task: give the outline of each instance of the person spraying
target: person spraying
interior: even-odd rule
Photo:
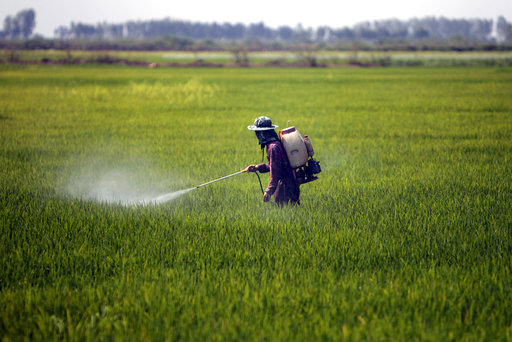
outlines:
[[[264,192],[263,201],[268,202],[273,195],[274,201],[277,205],[290,204],[300,204],[300,185],[294,176],[294,171],[291,166],[286,152],[280,139],[275,131],[278,126],[272,124],[271,119],[265,116],[261,116],[255,119],[254,125],[247,126],[249,130],[254,131],[262,150],[265,149],[267,155],[268,163],[254,164],[246,167],[242,172],[256,172],[265,173],[270,172],[270,180],[268,185]]]
[[[247,166],[244,170],[212,180],[194,187],[161,195],[153,199],[140,201],[142,205],[150,203],[157,204],[165,203],[177,198],[184,194],[196,189],[233,177],[242,173],[253,172],[270,173],[270,180],[265,192],[260,184],[263,194],[263,201],[268,202],[273,195],[274,201],[277,205],[290,204],[300,204],[300,185],[319,179],[316,175],[322,171],[318,161],[312,158],[314,153],[312,145],[307,135],[302,137],[295,127],[288,127],[280,131],[279,137],[274,130],[279,127],[272,124],[271,119],[265,116],[260,116],[255,120],[254,125],[249,125],[248,129],[255,132],[262,151],[266,148],[268,163]]]

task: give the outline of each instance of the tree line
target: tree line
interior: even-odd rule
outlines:
[[[437,41],[445,41],[475,43],[512,43],[512,25],[502,16],[495,22],[490,19],[449,19],[442,17],[415,18],[407,20],[392,19],[360,22],[352,27],[333,28],[328,26],[314,28],[305,28],[300,24],[295,27],[283,26],[273,28],[266,26],[263,22],[246,25],[239,23],[202,23],[166,18],[161,20],[131,21],[115,24],[105,22],[94,24],[72,22],[69,26],[58,26],[54,32],[55,38],[62,40],[109,41],[130,40],[153,40],[165,37],[172,37],[177,41],[240,41],[257,40],[267,43],[272,42],[283,43],[318,42],[322,43],[361,42],[382,44],[391,43]],[[7,40],[19,40],[31,38],[35,24],[35,13],[32,8],[18,12],[15,16],[7,16],[4,21],[3,31],[0,31],[0,38]],[[492,32],[495,26],[497,32]]]
[[[262,22],[246,25],[239,23],[235,24],[227,23],[201,23],[169,19],[142,21],[129,21],[121,24],[99,23],[95,25],[82,23],[72,23],[68,26],[59,26],[55,31],[55,36],[61,39],[94,39],[105,40],[128,39],[152,39],[164,36],[172,36],[195,40],[244,40],[254,38],[266,41],[290,42],[305,41],[323,42],[354,41],[378,42],[396,41],[439,40],[462,39],[471,42],[512,42],[512,24],[507,22],[504,17],[499,17],[497,21],[497,35],[493,36],[494,21],[490,19],[453,19],[429,17],[404,20],[393,19],[361,22],[351,27],[333,28],[326,26],[315,28],[305,28],[300,25],[295,27],[283,26],[276,28],[270,28]]]

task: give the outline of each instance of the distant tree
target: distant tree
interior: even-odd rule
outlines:
[[[443,17],[439,18],[431,17],[426,17],[421,19],[412,19],[408,21],[408,26],[409,38],[416,39],[432,38],[433,39],[448,40],[455,36],[462,37],[468,41],[478,41],[483,42],[491,40],[492,24],[492,20],[472,19],[474,20],[458,19],[448,19]]]
[[[23,39],[30,37],[35,27],[35,12],[33,9],[23,10],[16,15],[17,19],[20,23],[20,27]]]
[[[69,38],[70,33],[69,29],[65,26],[58,26],[54,31],[54,36],[61,39]]]
[[[354,31],[357,39],[363,40],[366,41],[374,41],[378,39],[379,38],[378,33],[375,29],[375,25],[374,24],[378,22],[373,23],[366,21],[356,24],[354,27]]]
[[[230,50],[233,55],[234,61],[237,64],[241,66],[248,66],[249,64],[249,60],[248,55],[247,46],[246,46],[242,44],[237,44],[233,46],[232,46]]]
[[[300,22],[296,27],[293,32],[293,40],[297,41],[298,42],[310,42],[313,35],[312,33],[313,33],[311,28],[305,29]]]
[[[229,24],[230,23],[226,23],[222,24],[220,32],[221,38],[233,39],[238,40],[243,39],[245,34],[245,27],[244,25],[239,23],[235,25]]]
[[[473,19],[475,20],[471,20],[471,36],[477,41],[488,41],[492,39],[491,35],[493,30],[493,21],[491,20],[483,20]]]
[[[299,50],[297,54],[298,59],[304,62],[309,66],[312,67],[317,67],[318,65],[317,60],[318,46],[315,44],[309,44],[305,43],[307,44],[302,44],[299,46]]]
[[[247,30],[247,37],[251,38],[257,38],[265,40],[270,40],[274,38],[273,31],[265,26],[263,22],[261,22],[257,24],[250,24]]]
[[[32,33],[35,26],[35,13],[33,9],[27,9],[19,12],[13,17],[7,16],[4,21],[4,34],[7,39],[26,39],[30,37]]]
[[[92,25],[90,25],[79,23],[75,24],[73,21],[71,24],[71,28],[70,33],[73,38],[84,39],[90,39],[95,38],[99,35],[98,34],[96,27]]]
[[[378,33],[380,39],[385,38],[403,38],[407,37],[408,31],[408,23],[397,19],[389,19],[387,20],[383,20],[375,21],[373,25],[375,29]]]
[[[497,37],[499,42],[512,42],[512,24],[507,22],[506,19],[502,16],[501,15],[498,19],[497,24]]]
[[[314,40],[322,42],[327,42],[332,40],[332,35],[331,31],[332,31],[329,27],[325,26],[321,27],[318,27],[316,31],[317,32],[314,32],[315,39]]]
[[[344,41],[351,41],[355,39],[355,34],[353,30],[347,27],[344,27],[344,28],[336,30],[335,29],[332,33],[336,39]]]
[[[293,36],[293,31],[290,27],[286,26],[282,26],[277,29],[277,37],[279,40],[288,41],[292,40]]]
[[[9,39],[17,39],[20,31],[16,21],[10,16],[7,16],[4,20],[4,33],[6,38]]]
[[[414,39],[419,39],[419,40],[428,38],[429,36],[429,32],[425,29],[422,27],[418,27],[420,28],[415,29],[413,35]]]

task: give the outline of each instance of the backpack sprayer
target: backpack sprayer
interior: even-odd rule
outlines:
[[[304,184],[319,178],[315,175],[322,171],[318,161],[313,159],[314,151],[311,143],[307,134],[303,138],[294,126],[281,130],[279,134],[281,141],[286,152],[296,180],[300,184]]]

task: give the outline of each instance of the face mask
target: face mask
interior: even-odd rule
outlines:
[[[255,131],[256,135],[258,139],[259,143],[262,147],[274,141],[280,140],[278,139],[277,133],[273,130],[266,130],[264,131]]]

